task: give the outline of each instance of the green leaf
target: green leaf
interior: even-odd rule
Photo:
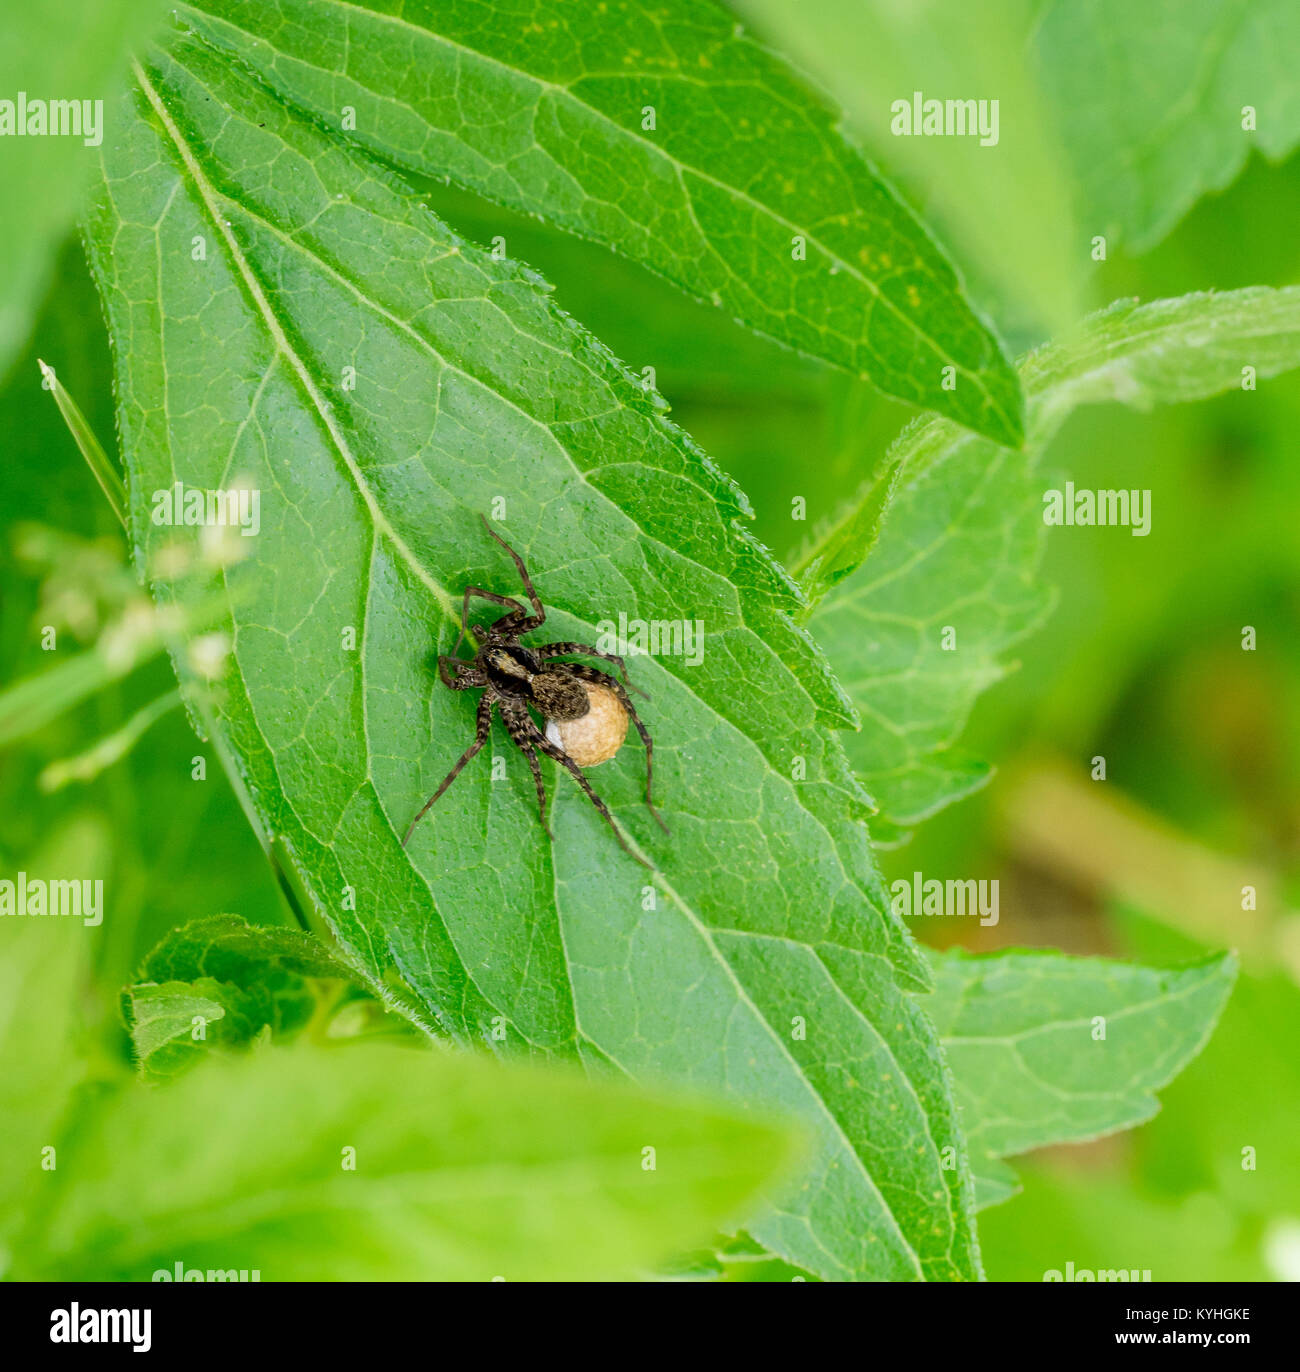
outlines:
[[[860,485],[853,498],[843,503],[830,518],[820,523],[801,549],[794,562],[809,602],[815,606],[828,590],[856,570],[875,546],[887,510],[897,491],[902,465],[892,458],[879,464],[877,471]]]
[[[150,953],[139,970],[142,981],[191,980],[206,976],[245,987],[277,977],[317,978],[351,980],[355,972],[317,939],[296,929],[252,925],[238,916],[224,915],[193,922],[171,931]]]
[[[89,935],[80,921],[29,917],[23,914],[0,919],[0,1157],[0,1273],[7,1274],[11,1254],[4,1250],[42,1178],[43,1149],[56,1144],[60,1119],[84,1068],[78,1052],[79,1004],[89,958]],[[93,879],[101,874],[107,837],[93,821],[83,820],[61,826],[38,851],[27,856],[20,869],[39,880]],[[4,872],[4,880],[15,881],[16,872]]]
[[[940,1158],[961,1145],[932,1029],[898,984],[925,985],[924,965],[888,903],[860,821],[866,805],[829,726],[851,718],[819,654],[790,618],[801,602],[792,582],[740,528],[744,499],[664,416],[655,396],[553,306],[536,277],[460,241],[384,173],[295,115],[202,44],[186,41],[156,63],[105,158],[106,186],[88,231],[115,347],[131,523],[143,569],[165,533],[151,522],[152,495],[178,480],[209,490],[241,477],[264,495],[253,555],[229,569],[233,657],[217,732],[237,757],[260,822],[347,953],[376,989],[399,974],[449,1036],[690,1084],[807,1118],[819,1145],[805,1179],[748,1227],[776,1253],[824,1277],[977,1277],[968,1175]],[[635,657],[632,668],[656,742],[656,792],[673,833],[662,836],[644,811],[644,757],[632,744],[592,778],[654,874],[627,858],[588,801],[546,764],[555,842],[542,829],[526,764],[505,740],[477,759],[402,849],[399,835],[472,738],[473,701],[438,684],[433,660],[457,641],[460,592],[471,584],[518,594],[517,572],[478,520],[497,501],[504,533],[525,557],[550,615],[540,638],[592,642],[608,618],[704,623],[704,656]],[[193,587],[157,581],[162,599]]]
[[[885,393],[940,411],[1004,443],[1021,442],[1022,401],[1013,372],[993,334],[968,303],[951,265],[921,225],[840,130],[840,114],[709,0],[628,0],[607,6],[564,0],[493,18],[466,0],[347,3],[334,0],[205,0],[181,12],[207,38],[230,49],[282,95],[379,156],[423,177],[446,178],[621,252],[779,341],[870,378]],[[955,368],[955,387],[943,385],[947,367]]]
[[[122,1011],[139,1069],[144,1077],[155,1082],[170,1080],[200,1062],[210,1047],[247,1045],[259,1032],[266,1021],[251,1006],[248,1014],[243,1013],[243,1003],[250,999],[236,989],[207,978],[189,982],[146,983],[127,988],[122,994]],[[194,1037],[198,1025],[202,1026],[201,1037]]]
[[[0,168],[6,193],[0,206],[0,377],[26,342],[57,253],[96,165],[95,140],[105,137],[103,118],[95,120],[96,99],[105,118],[121,85],[128,48],[145,37],[164,11],[160,0],[50,0],[42,5],[6,5],[0,18],[0,98],[14,108],[22,91],[28,99],[23,112],[47,130],[53,117],[81,133],[30,133],[17,127],[18,109],[10,108],[11,125],[0,139]],[[47,107],[52,101],[75,102],[76,109],[60,107],[54,116]],[[91,121],[83,126],[84,102],[89,102]]]
[[[1234,954],[1213,955],[1183,969],[1161,970],[1106,960],[1016,950],[977,957],[959,951],[931,955],[936,987],[923,1003],[938,1026],[955,1081],[982,1206],[1002,1201],[1019,1189],[1014,1173],[997,1159],[1053,1144],[1082,1141],[1135,1126],[1155,1114],[1160,1106],[1153,1093],[1171,1081],[1204,1046],[1233,986],[1237,964]],[[1104,1038],[1098,1038],[1098,1021],[1104,1021]]]
[[[1019,367],[1030,407],[1027,451],[1012,453],[938,419],[914,423],[896,441],[881,469],[901,468],[897,489],[879,530],[848,512],[804,553],[809,595],[824,595],[808,623],[863,718],[862,731],[848,742],[849,756],[889,823],[911,826],[982,784],[988,767],[953,750],[977,695],[1004,674],[1003,653],[1047,614],[1053,598],[1036,580],[1046,530],[1039,456],[1069,414],[1078,406],[1111,401],[1137,409],[1199,399],[1240,386],[1246,365],[1262,380],[1300,365],[1300,288],[1253,288],[1224,294],[1198,294],[1141,305],[1125,300],[1089,318],[1076,337],[1031,353]],[[878,482],[865,484],[856,504],[867,511],[878,498]],[[955,651],[944,648],[943,629],[955,629]]]
[[[254,926],[235,916],[219,916],[190,923],[170,932],[145,960],[137,981],[122,992],[122,1011],[142,1075],[153,1081],[169,1080],[197,1063],[210,1048],[234,1049],[248,1047],[268,1032],[276,1042],[287,1040],[336,1007],[343,984],[353,985],[358,975],[314,937],[292,929]],[[195,1038],[196,1021],[201,1022],[202,1034]]]
[[[1072,211],[1072,178],[1055,125],[1053,105],[1025,51],[1039,0],[928,0],[918,4],[893,0],[732,0],[733,6],[820,83],[843,108],[869,150],[877,152],[957,258],[977,299],[996,298],[998,323],[1026,330],[1031,339],[1059,334],[1076,321],[1084,309],[1080,289],[1086,263]],[[987,120],[996,104],[996,135],[978,132],[978,110],[972,111],[975,132],[948,136],[900,136],[898,100],[911,108],[917,91],[923,100],[979,99]]]
[[[1169,232],[1204,193],[1223,190],[1237,177],[1253,150],[1280,161],[1300,142],[1300,108],[1293,75],[1300,61],[1300,14],[1289,0],[1182,0],[1175,3],[1131,4],[1124,0],[1054,0],[1044,11],[1034,39],[1044,87],[1058,108],[1058,121],[1088,213],[1087,233],[1125,239],[1136,252],[1152,247]],[[1254,110],[1255,128],[1244,128],[1247,106]]]
[[[792,1138],[786,1130],[687,1100],[586,1081],[574,1074],[531,1067],[505,1068],[476,1054],[445,1054],[372,1045],[325,1050],[297,1047],[236,1059],[212,1059],[173,1085],[151,1090],[132,1085],[82,1103],[74,1134],[61,1145],[58,1188],[36,1234],[25,1236],[22,1277],[147,1281],[158,1270],[258,1271],[263,1281],[378,1280],[593,1280],[626,1277],[709,1235],[743,1208],[791,1160]]]

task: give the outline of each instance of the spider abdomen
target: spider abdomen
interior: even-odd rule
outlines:
[[[530,681],[530,698],[542,715],[549,720],[570,721],[580,719],[588,714],[591,708],[588,690],[581,681],[564,673],[555,671],[543,671],[533,675]]]

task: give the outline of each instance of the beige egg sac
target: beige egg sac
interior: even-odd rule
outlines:
[[[584,683],[590,702],[590,712],[578,719],[559,722],[552,720],[547,722],[546,737],[561,748],[581,767],[591,767],[607,761],[617,753],[626,736],[629,720],[628,714],[615,694],[605,686]]]

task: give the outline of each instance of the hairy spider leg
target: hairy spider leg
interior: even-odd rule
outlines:
[[[526,730],[526,725],[532,724],[525,708],[521,706],[518,713],[503,704],[501,712],[502,719],[512,740],[528,760],[537,792],[540,819],[548,836],[553,840],[554,836],[546,816],[546,792],[536,752]],[[520,714],[525,722],[521,725]]]
[[[475,739],[466,750],[437,789],[413,819],[402,842],[404,849],[419,822],[455,779],[463,768],[481,749],[489,736],[493,704],[498,698],[489,690],[480,699],[477,709],[477,723]]]
[[[492,529],[485,517],[480,514],[480,519],[487,533],[505,549],[515,563],[534,613],[530,615],[519,601],[479,587],[468,587],[463,594],[460,634],[452,651],[453,656],[459,653],[460,646],[470,632],[468,621],[469,603],[472,597],[478,597],[493,603],[508,607],[510,613],[501,617],[490,626],[491,631],[509,636],[517,636],[540,627],[546,621],[546,613],[523,561],[519,554]]]
[[[631,683],[625,661],[621,656],[602,652],[592,645],[570,642],[561,642],[534,646],[530,649],[541,658],[546,659],[579,654],[594,657],[617,665],[622,675],[624,684],[629,691],[634,691],[644,698],[649,699],[647,693]]]
[[[439,677],[448,688],[458,691],[488,685],[488,680],[485,672],[470,662],[448,655],[440,655],[438,659]],[[454,676],[448,674],[449,666],[455,670]]]
[[[480,518],[486,531],[506,550],[515,563],[535,615],[526,618],[519,632],[527,632],[540,626],[546,620],[546,613],[521,556],[493,530],[484,516],[480,513]]]
[[[571,775],[610,827],[623,850],[645,867],[651,868],[651,864],[634,852],[629,847],[604,801],[595,793],[582,770],[564,750],[553,744],[539,731],[522,703],[502,701],[502,713],[505,717],[508,711],[516,714],[520,729],[530,744],[564,767]]]
[[[511,613],[501,617],[490,626],[494,631],[508,625],[513,629],[514,624],[526,621],[528,617],[525,608],[517,600],[477,587],[467,587],[463,594],[463,600],[460,633],[453,648],[451,656],[455,657],[458,653],[461,645],[470,629],[467,619],[470,599],[475,596],[500,605],[511,607]]]
[[[617,696],[634,723],[646,750],[647,777],[646,788],[646,804],[652,815],[665,833],[669,832],[668,827],[654,806],[652,798],[652,765],[653,749],[650,733],[640,718],[627,693],[613,676],[584,664],[566,663],[567,669],[581,680],[607,687]]]

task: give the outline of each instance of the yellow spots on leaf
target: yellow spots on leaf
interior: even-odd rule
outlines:
[[[916,285],[909,283],[906,289],[906,293],[909,304],[914,308],[919,307],[920,303],[920,297]]]
[[[879,262],[882,269],[887,270],[892,267],[892,257],[887,253],[881,253]]]

